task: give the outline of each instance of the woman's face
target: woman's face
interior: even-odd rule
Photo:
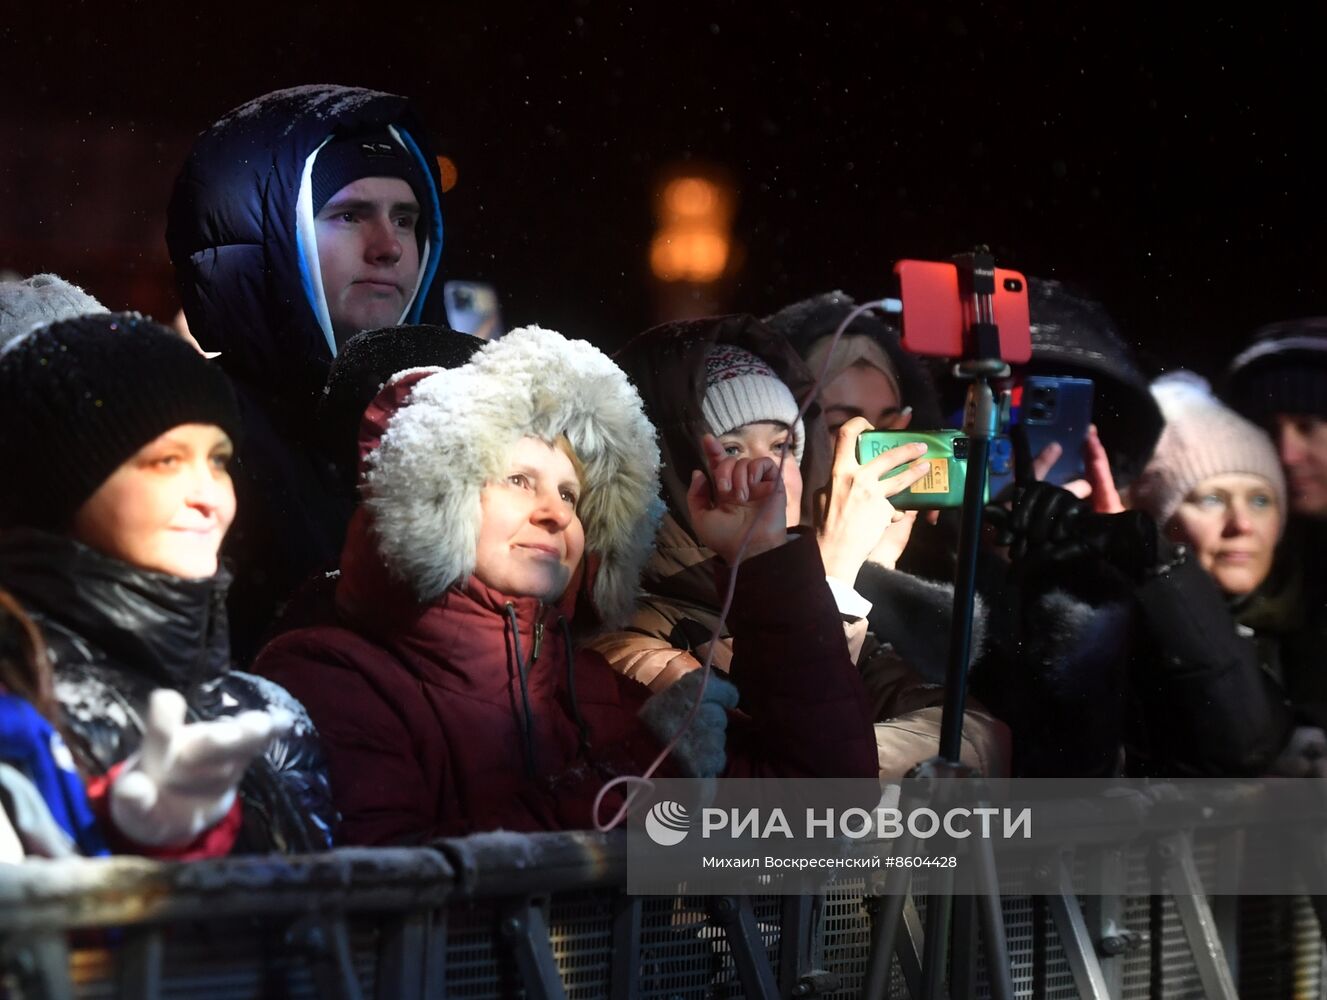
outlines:
[[[481,495],[482,520],[477,546],[475,576],[484,584],[507,595],[534,597],[550,603],[562,597],[584,553],[584,532],[576,510],[582,487],[570,458],[561,450],[534,437],[524,437],[512,449],[504,479],[484,485]]]
[[[235,515],[236,499],[228,468],[234,448],[227,434],[215,425],[183,424],[165,432],[123,463],[75,513],[71,535],[91,547],[135,566],[184,578],[205,578],[217,573],[219,547]]]
[[[1226,474],[1205,479],[1183,500],[1167,526],[1168,537],[1191,545],[1204,569],[1211,574],[1225,594],[1240,596],[1250,593],[1264,581],[1270,571],[1283,516],[1277,505],[1276,492],[1263,477],[1246,474]]]
[[[863,416],[877,429],[890,429],[899,414],[902,403],[894,386],[885,374],[871,364],[859,363],[850,366],[820,388],[819,395],[826,427],[832,444],[841,426],[854,416]]]
[[[782,475],[787,499],[786,524],[790,527],[798,525],[801,517],[800,508],[803,485],[799,467],[793,453],[792,434],[787,424],[775,422],[759,422],[744,425],[717,438],[728,456],[739,458],[770,458],[777,463],[786,451],[787,456],[782,466]]]

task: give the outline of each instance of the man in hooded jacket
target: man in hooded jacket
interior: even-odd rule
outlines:
[[[332,86],[305,86],[266,94],[228,113],[199,136],[177,180],[168,213],[167,242],[189,327],[203,349],[214,353],[236,387],[246,430],[245,448],[233,468],[240,513],[226,545],[236,573],[229,606],[236,660],[248,662],[283,601],[310,572],[336,564],[353,503],[318,431],[318,404],[328,372],[344,341],[362,328],[435,321],[442,313],[440,282],[436,282],[442,239],[438,165],[423,128],[404,97],[369,90]]]

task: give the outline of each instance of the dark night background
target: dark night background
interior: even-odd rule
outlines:
[[[270,89],[314,81],[357,84],[410,94],[461,177],[445,202],[444,272],[497,284],[509,326],[534,321],[613,346],[659,317],[647,262],[653,187],[663,167],[691,158],[724,170],[737,187],[742,266],[722,286],[724,306],[761,313],[834,286],[862,298],[879,292],[896,257],[942,257],[984,240],[1005,266],[1077,282],[1106,303],[1127,336],[1154,361],[1214,373],[1259,323],[1327,309],[1318,227],[1324,214],[1320,21],[1261,4],[1231,15],[1208,9],[1043,9],[997,4],[945,9],[938,4],[779,12],[773,4],[633,5],[608,3],[291,5],[102,3],[11,6],[0,28],[0,268],[61,271],[115,307],[132,306],[169,318],[176,307],[161,233],[170,183],[194,134],[233,106]]]

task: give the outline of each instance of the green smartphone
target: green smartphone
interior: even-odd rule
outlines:
[[[962,430],[947,429],[934,431],[867,431],[858,436],[857,459],[863,464],[892,449],[908,443],[921,442],[927,445],[927,452],[922,458],[930,467],[926,475],[905,490],[890,498],[894,507],[901,510],[918,510],[957,507],[962,506],[966,483],[969,440]],[[906,468],[906,463],[890,470],[883,478],[897,474]],[[989,499],[989,485],[985,499]]]

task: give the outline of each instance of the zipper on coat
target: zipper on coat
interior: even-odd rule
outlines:
[[[537,659],[539,655],[542,643],[544,630],[544,625],[541,619],[537,619],[534,626],[532,652],[530,662],[533,664]]]

